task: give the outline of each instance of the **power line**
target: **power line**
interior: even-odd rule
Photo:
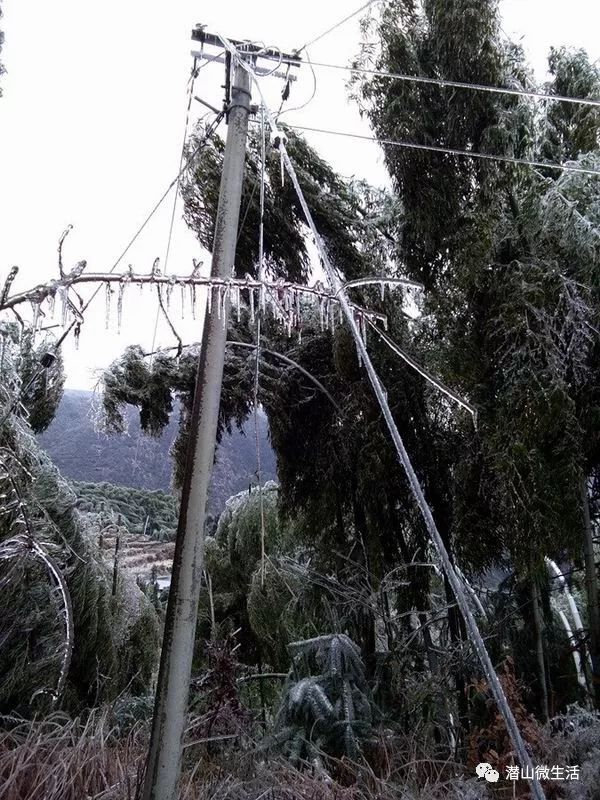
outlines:
[[[547,101],[555,101],[600,108],[600,99],[590,98],[578,98],[562,95],[555,95],[532,90],[520,89],[483,84],[412,75],[372,69],[333,64],[324,62],[312,61],[312,66],[350,72],[378,77],[384,77],[400,81],[436,85],[443,88],[448,87],[466,89],[491,93],[525,97]]]
[[[195,82],[200,70],[197,67],[197,59],[194,57],[190,77],[188,81],[188,97],[183,138],[181,149],[179,164],[179,170],[177,178],[172,208],[163,269],[166,275],[168,271],[168,264],[172,240],[175,218],[177,203],[180,189],[182,173],[182,169],[185,157],[185,150],[187,142],[192,99],[194,95]],[[167,317],[162,300],[160,288],[158,288],[158,301],[154,326],[151,351],[154,351],[158,327],[159,318],[161,309]]]
[[[340,27],[348,21],[356,16],[379,0],[370,0],[359,8],[308,42],[296,51],[298,53],[314,44]]]
[[[185,161],[182,167],[148,215],[110,269],[109,274],[115,270],[147,225],[166,198],[181,176],[194,160],[207,143],[225,114],[225,110],[222,110],[206,129],[204,136],[197,146]],[[55,345],[55,350],[58,350],[76,324],[75,319],[59,338]],[[82,307],[80,313],[84,312],[97,295],[101,288],[99,285]]]
[[[563,165],[513,157],[434,145],[429,145],[411,142],[379,138],[356,133],[296,125],[288,125],[289,128],[305,131],[345,137],[357,140],[369,141],[381,145],[395,146],[406,149],[411,149],[479,159],[561,171],[596,176],[600,177],[600,170],[587,169],[583,167],[571,166],[567,164]]]

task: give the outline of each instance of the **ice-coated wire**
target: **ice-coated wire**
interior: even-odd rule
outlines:
[[[520,158],[447,147],[436,145],[430,145],[414,142],[388,139],[350,132],[291,124],[287,126],[293,129],[344,137],[361,141],[366,141],[381,145],[393,146],[405,149],[444,154],[475,159],[547,169],[563,172],[569,172],[600,177],[600,171],[572,165],[574,163],[559,164],[555,162],[543,162],[531,159]]]
[[[561,102],[591,107],[600,107],[600,99],[592,98],[579,98],[557,94],[550,94],[533,90],[506,87],[436,78],[425,76],[412,75],[381,70],[313,61],[312,66],[322,68],[347,71],[357,74],[361,74],[373,77],[383,77],[398,81],[439,86],[441,88],[456,88],[474,91],[536,99],[547,101]]]
[[[296,52],[299,53],[311,46],[339,28],[344,24],[380,0],[369,0],[366,3],[315,37],[307,42]]]
[[[190,78],[188,82],[188,98],[184,128],[183,138],[180,155],[179,168],[174,195],[171,215],[164,262],[164,271],[166,275],[168,271],[168,262],[171,248],[177,203],[179,195],[181,180],[183,173],[182,169],[185,157],[185,150],[188,137],[189,124],[192,100],[194,96],[195,83],[198,74],[197,65],[197,59],[194,58],[191,71]],[[156,310],[152,341],[151,351],[154,351],[158,328],[158,323],[162,304],[159,303]]]
[[[257,474],[260,510],[261,534],[261,589],[264,585],[265,571],[265,536],[264,501],[262,483],[261,459],[258,412],[259,377],[261,342],[261,321],[262,311],[260,307],[256,317],[256,340],[254,390],[254,421]],[[264,213],[266,158],[265,129],[265,117],[264,106],[261,106],[261,163],[260,196],[259,244],[258,265],[257,276],[260,283],[264,280]]]

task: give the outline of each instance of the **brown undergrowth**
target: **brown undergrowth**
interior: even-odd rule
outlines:
[[[411,748],[409,741],[389,740],[381,742],[382,768],[375,771],[366,765],[343,761],[331,765],[339,780],[313,769],[295,770],[280,759],[266,760],[247,738],[224,737],[215,748],[216,737],[198,738],[199,731],[205,731],[209,720],[193,719],[187,734],[179,800],[345,800],[480,800],[487,797],[486,788],[463,776],[462,768],[447,761],[431,759]],[[125,726],[118,719],[113,708],[91,710],[86,716],[71,720],[58,713],[41,720],[28,721],[3,717],[0,721],[0,800],[137,800],[142,783],[145,757],[149,736],[149,722],[132,720]]]

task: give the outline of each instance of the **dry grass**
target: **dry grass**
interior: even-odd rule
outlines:
[[[338,777],[337,781],[320,772],[293,770],[283,761],[262,761],[247,740],[225,741],[217,748],[204,744],[195,744],[198,724],[191,726],[184,758],[184,769],[179,800],[330,800],[452,800],[481,800],[487,796],[485,786],[461,776],[462,768],[449,762],[420,758],[412,752],[413,764],[407,761],[408,753],[399,742],[385,744],[385,768],[377,774],[364,764],[338,763],[333,771]],[[113,710],[105,707],[73,720],[58,713],[42,721],[26,721],[0,717],[0,800],[137,800],[141,786],[149,726],[147,722],[133,722],[126,731],[118,727]]]
[[[83,800],[88,797],[97,800],[134,800],[139,783],[145,748],[145,736],[140,725],[133,726],[126,736],[118,736],[108,709],[91,711],[85,718],[68,719],[63,714],[55,714],[41,721],[19,721],[2,717],[3,730],[0,734],[0,800]]]

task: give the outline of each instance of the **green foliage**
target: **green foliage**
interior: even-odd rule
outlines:
[[[423,280],[428,290],[424,315],[412,331],[417,346],[446,382],[463,392],[478,408],[478,432],[462,430],[447,457],[448,481],[435,469],[423,477],[433,490],[446,496],[447,514],[456,547],[470,565],[482,567],[509,554],[527,569],[544,554],[578,553],[581,541],[580,483],[588,436],[592,436],[590,401],[596,406],[594,382],[597,341],[591,329],[597,327],[597,228],[583,201],[581,211],[559,186],[585,185],[590,195],[597,191],[597,179],[575,180],[573,175],[545,179],[536,172],[460,158],[387,147],[384,155],[401,201],[410,197],[399,221],[399,251],[409,276]],[[381,138],[411,140],[503,154],[563,160],[597,146],[597,113],[553,102],[542,121],[528,100],[393,81],[375,77],[359,86],[364,109]],[[387,2],[377,32],[381,42],[375,58],[375,68],[478,83],[523,85],[528,78],[521,52],[500,42],[496,2],[459,1],[453,4]],[[582,53],[552,52],[552,92],[584,96],[597,95],[597,72]],[[533,144],[553,132],[557,150],[536,152]],[[447,428],[448,420],[441,417],[433,424]],[[373,52],[366,46],[361,58],[369,60]]]
[[[335,172],[300,135],[283,126],[288,140],[287,148],[296,167],[299,181],[325,245],[332,259],[344,266],[345,273],[350,278],[363,273],[366,266],[361,244],[363,229],[360,194],[352,184],[340,178]],[[267,148],[267,180],[265,188],[264,234],[264,251],[266,264],[275,276],[296,281],[306,277],[309,271],[309,256],[303,231],[304,215],[291,182],[286,180],[282,187],[279,154],[272,147]],[[186,221],[207,250],[212,250],[224,146],[223,142],[218,139],[209,143],[183,188]],[[250,134],[243,188],[241,221],[236,258],[236,276],[243,277],[247,274],[254,275],[258,254],[258,239],[255,233],[259,225],[260,169],[260,138],[258,134]],[[195,148],[203,133],[199,130],[189,143],[189,152]]]
[[[124,525],[130,533],[143,534],[160,541],[174,540],[178,518],[178,502],[174,496],[157,490],[153,491],[117,486],[107,483],[91,483],[75,481],[72,484],[78,499],[77,506],[81,512],[101,515],[101,522]]]
[[[32,350],[30,336],[23,336],[25,357],[16,338],[3,337],[2,370],[4,396],[1,410],[0,448],[3,466],[0,526],[0,547],[2,551],[0,582],[3,588],[0,597],[1,640],[0,667],[3,677],[0,687],[0,707],[7,712],[16,708],[27,714],[37,707],[38,697],[49,697],[62,683],[63,669],[68,668],[65,692],[58,700],[70,709],[115,696],[132,682],[138,689],[150,681],[157,645],[157,622],[139,592],[128,603],[123,595],[112,598],[108,571],[95,544],[98,532],[76,512],[76,496],[38,445],[25,416],[27,412],[19,401],[23,386],[18,370]],[[12,553],[17,545],[25,550],[23,558],[15,558]],[[66,596],[58,590],[57,576],[63,576]],[[34,563],[28,554],[42,554]],[[39,568],[45,562],[50,568],[44,572]],[[72,622],[72,630],[68,634],[67,618]]]
[[[280,648],[271,648],[271,634],[278,630],[279,623],[276,617],[271,618],[268,633],[259,626],[255,629],[253,625],[253,597],[251,589],[261,571],[261,515],[259,490],[255,488],[250,491],[240,493],[229,499],[219,519],[214,537],[207,537],[205,544],[205,579],[200,604],[201,637],[206,638],[214,637],[218,632],[211,629],[211,616],[213,612],[219,632],[231,632],[240,629],[240,659],[248,663],[257,663],[260,651],[264,651],[273,667],[280,664],[270,660],[280,653]],[[284,550],[286,537],[278,516],[278,487],[273,483],[266,483],[262,490],[265,531],[265,552],[268,559],[266,566]],[[260,600],[264,602],[265,596],[261,592]]]
[[[543,136],[540,147],[540,152],[543,157],[553,162],[562,162],[575,159],[582,153],[586,153],[597,149],[600,143],[600,109],[557,102],[547,104],[543,126]],[[551,93],[571,97],[596,99],[600,93],[600,69],[595,62],[591,63],[588,54],[583,50],[562,48],[551,48],[548,62],[550,74],[552,78],[547,88]]]
[[[185,460],[189,422],[192,406],[198,355],[196,348],[189,348],[179,357],[157,354],[149,365],[140,346],[131,346],[103,374],[103,396],[104,428],[111,433],[122,433],[125,428],[123,409],[127,404],[139,407],[141,430],[152,436],[158,436],[167,425],[176,400],[179,406],[179,432],[171,451],[175,462],[174,482],[177,487],[181,485]],[[231,421],[235,420],[240,429],[251,408],[251,392],[252,371],[249,360],[235,353],[228,356],[225,366],[217,438],[219,443],[225,430],[231,433]]]
[[[65,378],[61,353],[55,353],[52,339],[48,337],[36,342],[32,330],[27,327],[20,328],[16,323],[0,322],[0,374],[4,373],[4,380],[14,381],[13,390],[18,392],[19,411],[26,413],[29,424],[35,433],[40,433],[48,427],[54,417],[62,397]],[[15,360],[9,365],[9,350],[13,351]],[[12,370],[12,378],[7,374]]]
[[[264,515],[264,541],[265,551],[271,553],[281,551],[282,532],[280,527],[277,504],[278,486],[271,481],[262,488],[262,502],[259,489],[238,494],[230,499],[219,519],[215,536],[216,543],[228,552],[229,560],[241,583],[247,584],[261,557],[261,515]]]
[[[47,429],[54,417],[62,397],[65,377],[64,373],[62,355],[54,351],[52,340],[46,339],[36,345],[31,330],[25,329],[21,338],[20,348],[21,358],[19,370],[23,389],[21,396],[21,401],[28,410],[28,422],[35,433],[39,433]]]
[[[270,557],[265,565],[264,574],[260,568],[254,571],[249,585],[246,604],[249,623],[260,644],[260,648],[265,662],[275,669],[287,669],[289,665],[288,643],[300,636],[308,636],[322,621],[322,613],[317,604],[312,602],[299,576],[292,574],[279,559]]]

